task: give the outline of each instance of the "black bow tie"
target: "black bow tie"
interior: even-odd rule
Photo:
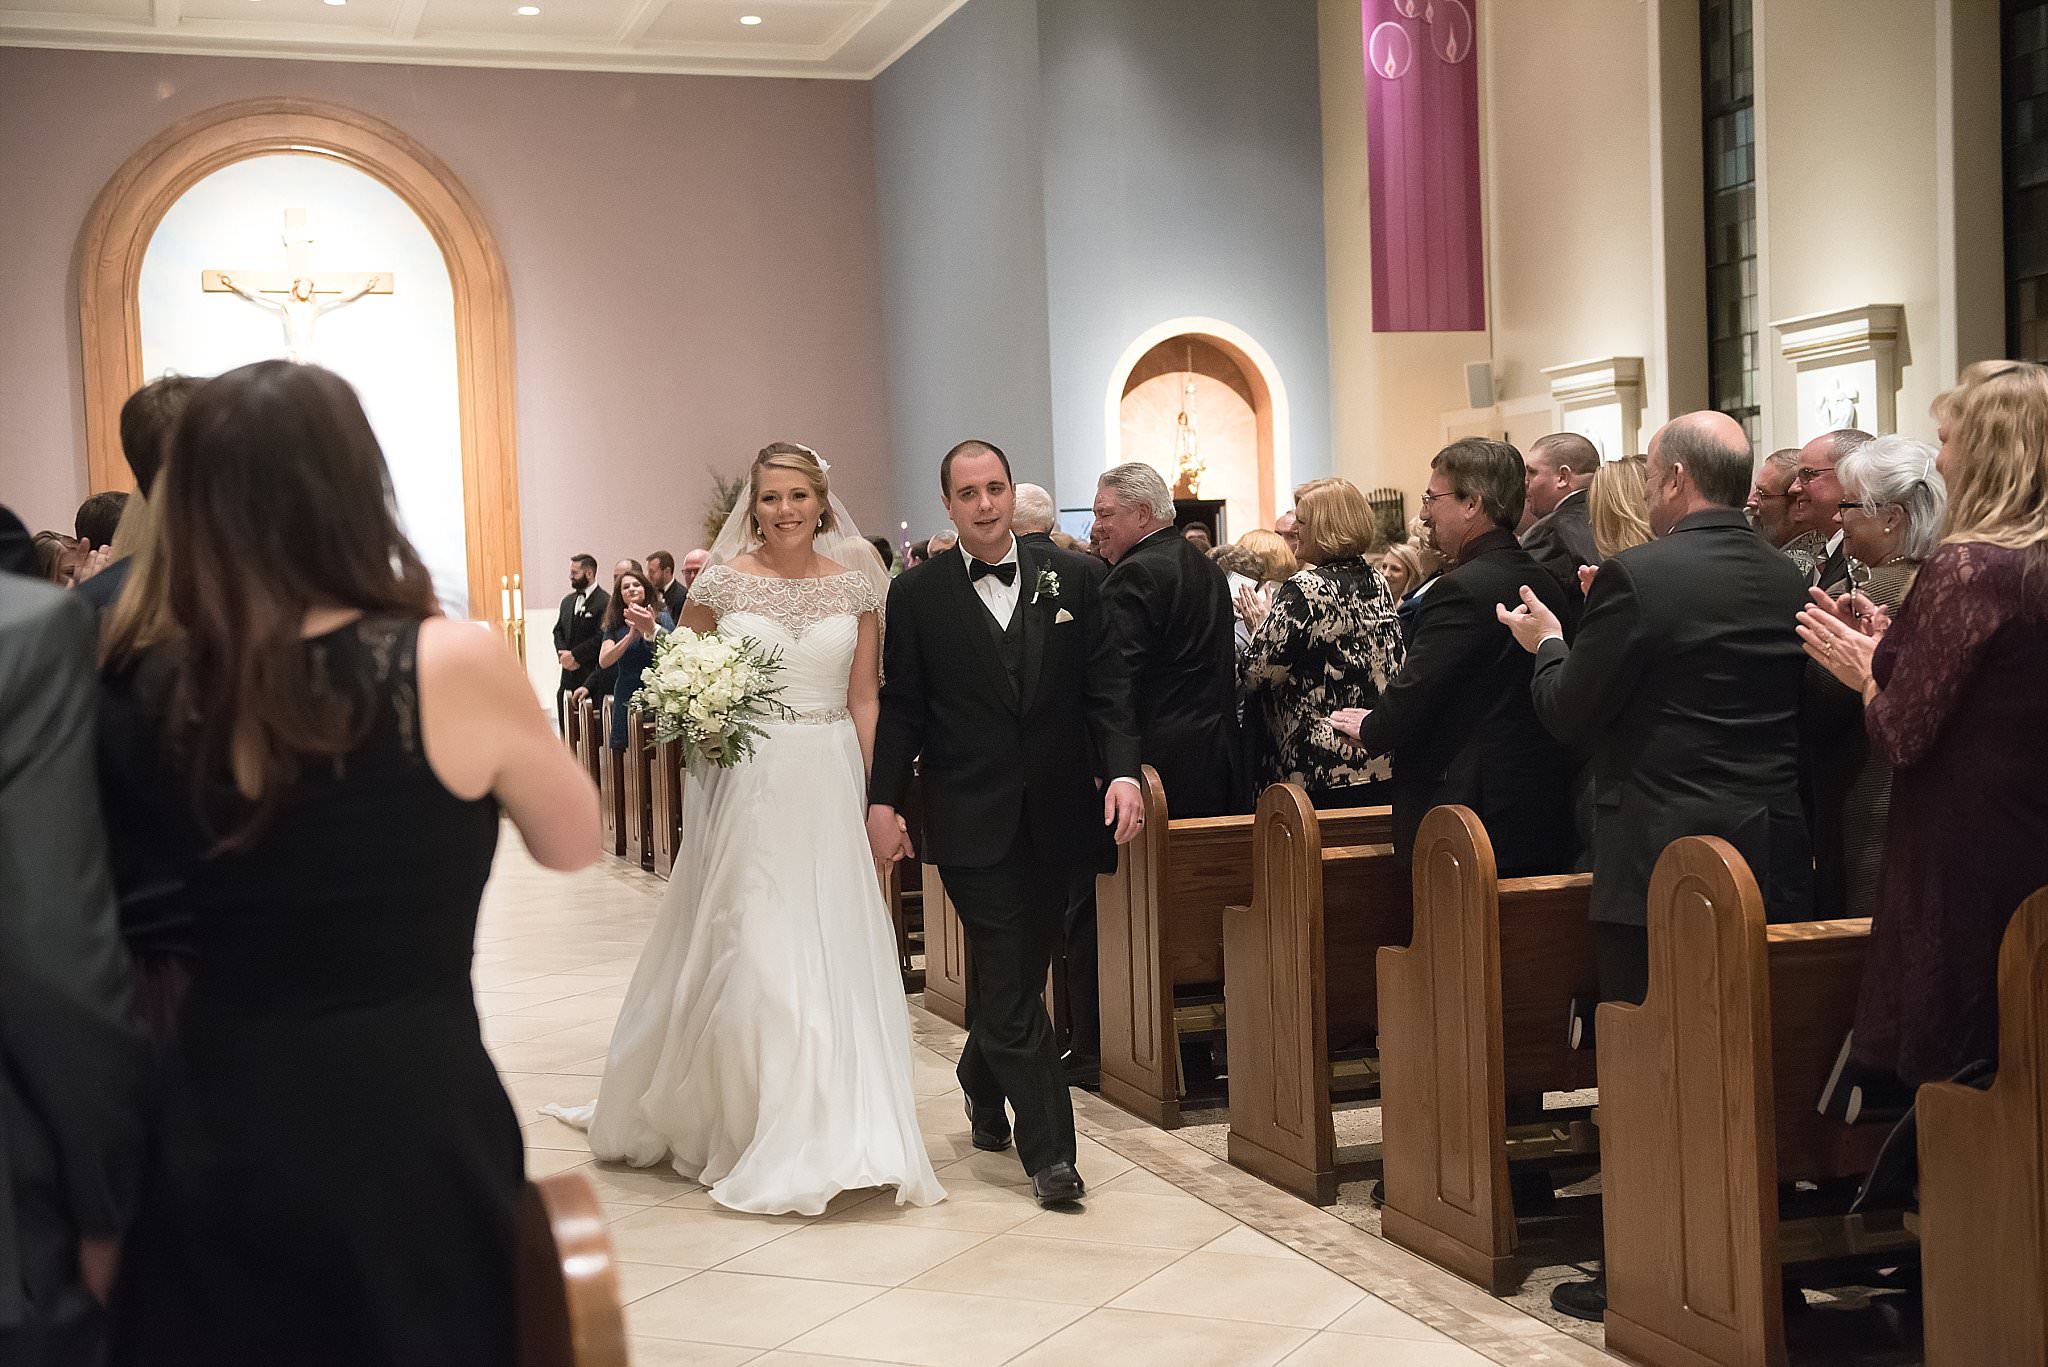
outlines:
[[[999,564],[992,564],[970,557],[970,576],[971,582],[979,580],[985,576],[993,575],[1005,585],[1013,585],[1017,580],[1018,564],[1014,560]]]

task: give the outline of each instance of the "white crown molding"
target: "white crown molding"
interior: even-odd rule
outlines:
[[[1895,344],[1903,327],[1904,311],[1901,305],[1870,305],[1779,320],[1771,325],[1780,335],[1782,356],[1795,363],[1859,356],[1877,348]]]
[[[1551,399],[1561,405],[1587,401],[1611,400],[1620,396],[1624,390],[1635,390],[1639,399],[1643,381],[1643,359],[1639,357],[1609,357],[1542,368],[1539,372],[1548,379]]]

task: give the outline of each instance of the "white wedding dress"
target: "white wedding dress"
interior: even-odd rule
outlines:
[[[721,564],[705,569],[690,598],[718,613],[718,633],[782,649],[783,701],[798,717],[769,725],[746,763],[685,777],[680,840],[668,891],[620,1011],[596,1105],[546,1111],[587,1129],[596,1156],[644,1167],[667,1161],[684,1176],[704,1183],[716,1203],[741,1212],[818,1214],[842,1190],[894,1186],[899,1204],[928,1205],[944,1198],[921,1137],[912,1078],[910,1025],[891,929],[865,833],[865,766],[846,702],[860,614],[880,609],[872,583],[855,571],[807,581],[762,577]]]

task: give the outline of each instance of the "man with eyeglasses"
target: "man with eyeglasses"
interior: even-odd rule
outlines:
[[[1773,546],[1790,553],[1794,542],[1804,535],[1794,520],[1800,499],[1789,488],[1799,463],[1799,448],[1786,448],[1774,452],[1759,466],[1743,510],[1760,537]]]
[[[1818,436],[1800,448],[1797,467],[1787,491],[1794,496],[1793,516],[1801,531],[1812,531],[1825,547],[1813,583],[1837,596],[1849,590],[1848,557],[1843,547],[1839,513],[1843,492],[1835,471],[1840,459],[1873,439],[1870,434],[1854,429],[1841,429]]]

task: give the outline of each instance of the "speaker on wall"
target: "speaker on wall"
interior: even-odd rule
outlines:
[[[1469,362],[1465,367],[1465,374],[1469,409],[1491,408],[1496,402],[1494,371],[1490,362]]]

